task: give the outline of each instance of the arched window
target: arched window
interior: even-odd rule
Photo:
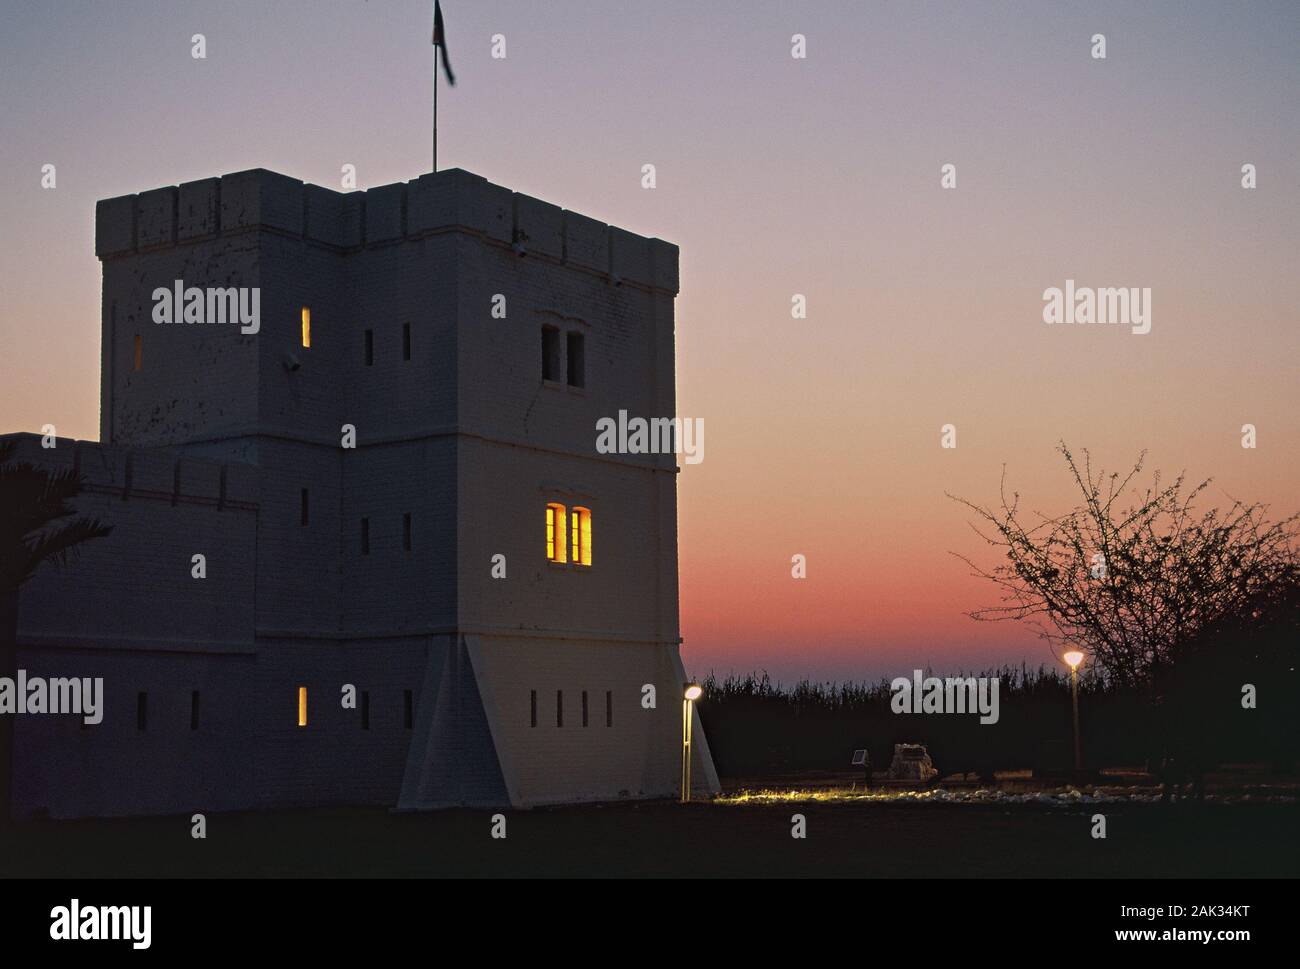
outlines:
[[[573,507],[571,514],[571,557],[574,564],[588,566],[592,565],[592,548],[591,515],[590,510],[584,507]]]
[[[548,503],[546,509],[546,547],[547,559],[552,562],[561,563],[567,562],[566,536],[566,510],[564,504],[554,503]]]

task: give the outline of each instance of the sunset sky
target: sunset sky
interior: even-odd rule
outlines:
[[[942,670],[1051,659],[1047,648],[1017,626],[977,624],[963,614],[996,598],[951,552],[989,559],[948,493],[994,501],[1002,468],[1031,507],[1054,512],[1069,498],[1058,438],[1121,471],[1147,448],[1149,467],[1216,479],[1209,500],[1259,499],[1281,516],[1300,509],[1300,4],[1112,3],[1075,11],[1057,3],[767,2],[445,1],[444,12],[457,87],[441,89],[439,167],[463,167],[511,188],[682,247],[677,329],[679,416],[705,419],[706,459],[679,476],[683,658],[694,674],[765,669],[785,680],[891,676],[929,665]],[[55,424],[61,436],[98,438],[100,269],[92,249],[95,200],[259,166],[338,189],[341,165],[356,164],[361,189],[414,178],[429,167],[430,5],[423,0],[314,0],[20,4],[5,0],[0,38],[0,433]],[[1042,291],[1070,279],[1082,286],[1151,288],[1153,328],[1044,325]],[[956,424],[958,448],[940,448],[940,425]],[[790,578],[793,554],[808,556],[808,579]],[[206,35],[207,59],[190,58],[191,34]],[[791,319],[794,293],[807,295],[808,319]],[[1258,448],[1241,448],[1242,424],[1257,425]],[[793,33],[807,35],[807,59],[790,57]],[[39,187],[45,163],[57,165],[57,189]],[[940,188],[940,167],[957,166],[957,188]],[[1107,59],[1090,57],[1092,34],[1106,35]],[[491,35],[506,36],[507,58],[490,58]],[[1257,166],[1258,188],[1241,188],[1244,163]],[[640,187],[644,163],[657,166],[657,188]]]

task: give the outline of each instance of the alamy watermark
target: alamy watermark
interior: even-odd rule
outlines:
[[[68,906],[57,906],[51,909],[50,939],[57,941],[130,941],[135,950],[149,949],[151,942],[151,906],[82,906],[79,899],[73,898]]]
[[[1081,324],[1095,323],[1129,325],[1135,335],[1147,334],[1151,328],[1151,288],[1109,287],[1097,289],[1089,287],[1076,287],[1074,279],[1067,279],[1064,289],[1052,287],[1043,292],[1044,307],[1042,317],[1046,324],[1076,323]]]
[[[979,713],[981,725],[997,724],[999,717],[999,679],[995,677],[924,677],[922,669],[913,670],[913,678],[897,677],[891,683],[891,709],[895,714],[925,713],[971,714]]]
[[[678,453],[683,455],[685,464],[699,464],[704,458],[704,430],[702,418],[629,418],[627,410],[619,410],[618,418],[604,417],[596,421],[597,438],[596,443],[597,452],[603,454],[655,454]]]
[[[86,725],[98,725],[103,719],[103,678],[28,677],[26,669],[18,669],[16,678],[0,677],[0,715],[63,714],[81,715]]]
[[[257,334],[260,329],[260,287],[238,287],[210,288],[186,287],[183,280],[176,279],[172,288],[158,287],[151,293],[154,304],[152,319],[157,324],[180,322],[188,324],[214,324],[239,323],[242,334]]]

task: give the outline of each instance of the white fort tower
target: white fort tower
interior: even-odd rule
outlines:
[[[104,722],[89,727],[70,716],[16,716],[15,814],[75,817],[333,804],[401,806],[515,805],[675,796],[680,774],[682,665],[679,655],[675,456],[597,453],[597,420],[623,411],[648,418],[674,415],[674,316],[679,250],[494,185],[461,169],[345,195],[257,169],[99,202],[95,246],[103,271],[101,440],[42,448],[37,435],[17,435],[19,459],[77,469],[87,482],[77,508],[114,526],[65,569],[44,566],[21,591],[18,664],[32,676],[103,677]],[[259,289],[259,330],[228,323],[154,322],[156,289]],[[719,789],[708,747],[696,722],[694,774],[698,792]],[[205,556],[206,578],[193,577],[194,555]],[[355,447],[342,447],[347,425],[355,429]]]

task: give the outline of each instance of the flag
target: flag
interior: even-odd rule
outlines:
[[[454,86],[455,79],[448,60],[443,19],[439,1],[435,0],[435,5],[432,41],[432,45],[442,50],[442,64],[449,84]]]

